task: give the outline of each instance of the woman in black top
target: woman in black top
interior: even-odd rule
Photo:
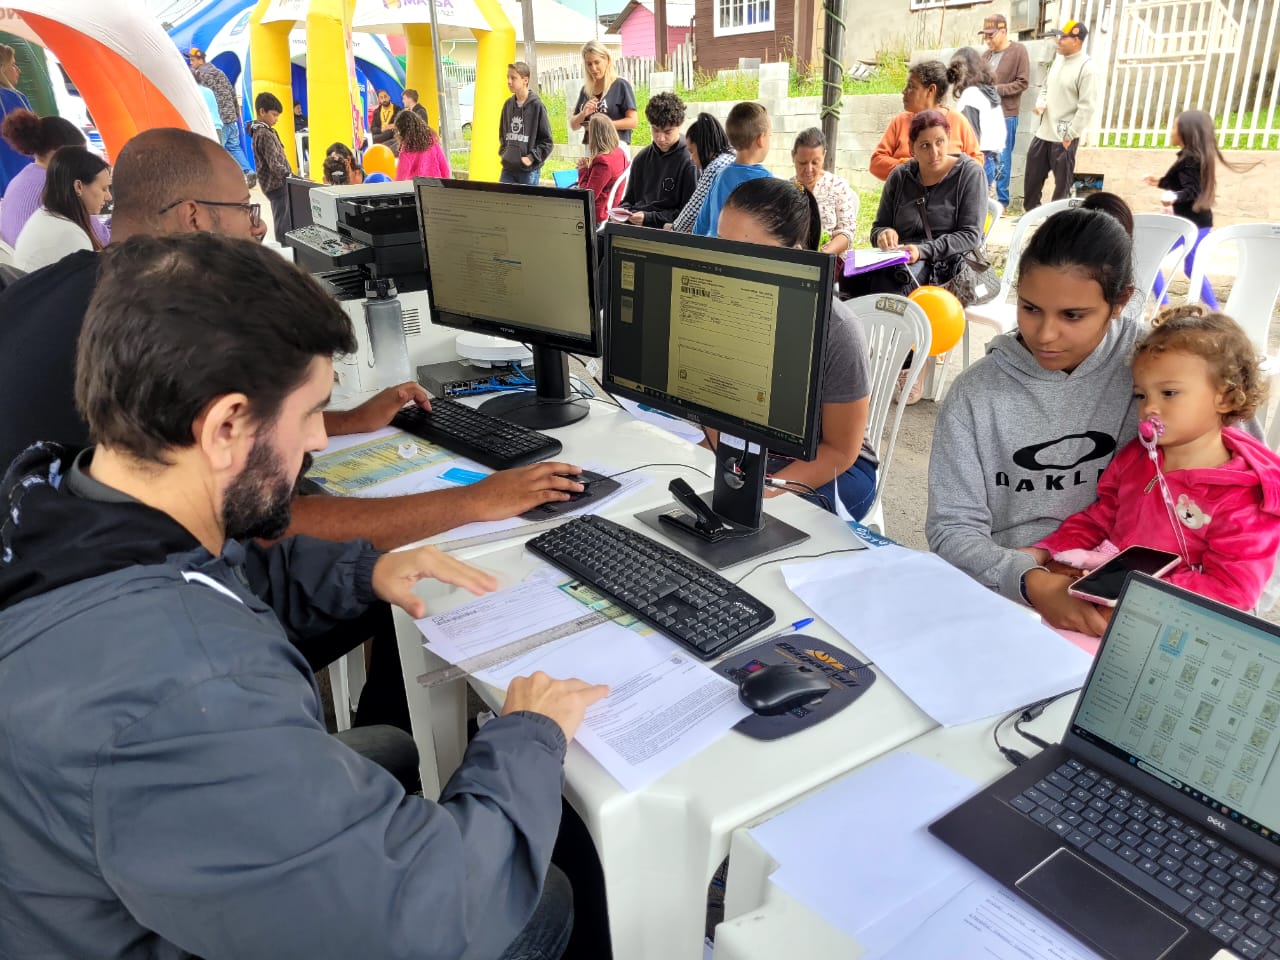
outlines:
[[[1225,159],[1218,148],[1212,117],[1206,111],[1192,110],[1183,112],[1175,118],[1170,137],[1172,144],[1180,148],[1174,163],[1162,178],[1146,177],[1143,182],[1164,190],[1161,198],[1168,212],[1191,221],[1198,227],[1198,238],[1184,261],[1184,271],[1190,277],[1193,269],[1196,250],[1213,225],[1212,207],[1215,197],[1216,182],[1215,167],[1218,162],[1237,172],[1251,168],[1233,164]],[[1206,276],[1202,283],[1200,298],[1211,310],[1218,310],[1217,301]],[[1154,293],[1160,297],[1164,286],[1163,275],[1158,275]],[[1167,302],[1167,297],[1162,297],[1161,303]]]
[[[597,40],[590,40],[581,48],[586,78],[569,121],[571,130],[583,129],[592,114],[600,112],[611,120],[625,149],[629,151],[632,133],[638,122],[637,104],[633,90],[629,82],[617,76],[610,51]],[[588,142],[585,129],[582,143]]]
[[[841,296],[848,297],[885,292],[907,294],[918,284],[929,284],[934,278],[934,268],[944,263],[951,268],[962,254],[981,250],[987,198],[986,180],[982,168],[966,154],[958,157],[950,154],[950,119],[938,110],[924,110],[913,115],[908,131],[912,159],[894,168],[887,179],[870,235],[872,245],[883,251],[900,250],[907,254],[907,263],[900,268],[883,268],[841,279]]]

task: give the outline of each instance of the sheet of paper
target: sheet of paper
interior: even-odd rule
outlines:
[[[687,421],[659,412],[629,399],[615,397],[625,410],[635,418],[659,427],[687,441],[697,444],[703,441],[704,435],[700,427]]]
[[[945,957],[949,960],[1096,960],[1096,953],[988,877],[981,875],[935,912],[913,932],[883,956],[883,960],[917,960],[924,957]]]
[[[522,656],[476,674],[477,678],[503,688],[514,678],[540,669],[554,676],[610,685],[610,695],[590,709],[576,740],[626,789],[636,791],[710,745],[750,712],[738,701],[736,686],[656,633],[609,622],[541,646]],[[426,638],[426,647],[454,664],[582,615],[583,600],[566,584],[538,575],[509,588],[416,622]]]
[[[637,791],[717,741],[751,712],[738,699],[737,686],[656,633],[645,635],[610,622],[584,632],[538,657],[534,666],[552,676],[573,677],[610,686],[610,695],[590,708],[576,739],[627,791]]]
[[[985,588],[935,555],[894,547],[883,548],[782,567],[788,587],[880,669],[923,710],[944,726],[959,725],[1003,713],[1022,705],[1081,685],[1092,658],[1021,608]]]
[[[428,476],[440,473],[439,465],[454,459],[453,455],[420,439],[389,428],[372,433],[341,438],[344,442],[332,445],[316,457],[307,476],[332,493],[344,496],[370,495],[370,491],[376,488],[378,492],[371,495],[385,495],[416,490]]]
[[[888,755],[831,784],[771,820],[752,829],[752,834],[779,864],[770,881],[866,946],[890,947],[918,922],[919,915],[903,909],[931,896],[938,906],[972,879],[974,867],[926,832],[930,822],[974,793],[975,783],[917,754],[904,752]]]

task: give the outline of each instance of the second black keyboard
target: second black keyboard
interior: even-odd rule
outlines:
[[[703,660],[710,659],[775,621],[773,610],[709,568],[644,535],[597,516],[585,516],[571,521],[530,540],[528,547],[682,645]]]
[[[416,405],[406,406],[390,421],[392,426],[452,451],[493,469],[506,469],[554,457],[562,451],[562,443],[553,437],[484,413],[457,401],[432,398],[430,412]]]

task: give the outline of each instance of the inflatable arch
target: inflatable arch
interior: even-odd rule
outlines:
[[[109,157],[117,155],[126,141],[142,130],[163,126],[184,128],[214,138],[215,131],[194,78],[172,41],[143,5],[127,0],[95,0],[92,4],[79,0],[5,0],[5,9],[0,11],[0,28],[52,50],[82,94],[103,139]]]
[[[497,0],[435,0],[437,25],[442,40],[474,35],[477,42],[477,75],[468,178],[480,180],[497,180],[500,173],[498,130],[502,105],[509,94],[506,85],[506,65],[515,60],[515,31]],[[404,33],[406,38],[406,85],[418,89],[430,115],[438,114],[438,86],[433,51],[428,0],[357,0],[353,25],[356,30],[381,34]]]
[[[208,60],[227,74],[241,96],[243,115],[246,124],[253,119],[252,103],[255,94],[251,79],[250,20],[260,0],[209,0],[172,25],[169,34],[180,51],[195,47],[205,50]],[[358,89],[387,89],[397,101],[404,86],[404,70],[383,38],[370,34],[353,34]],[[289,52],[293,62],[290,71],[291,99],[309,113],[310,103],[307,84],[305,31],[295,29],[290,34]],[[269,12],[280,12],[289,23],[305,17],[308,8],[292,9],[274,5]],[[292,163],[298,168],[294,139],[284,138],[284,145]],[[290,98],[280,97],[286,105]]]

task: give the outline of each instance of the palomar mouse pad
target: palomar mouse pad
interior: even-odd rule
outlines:
[[[877,679],[874,671],[842,650],[830,647],[810,637],[800,634],[792,634],[759,644],[729,658],[714,667],[715,671],[737,683],[767,665],[785,663],[802,664],[822,673],[831,680],[832,690],[815,703],[772,716],[750,715],[735,725],[735,730],[755,739],[774,740],[811,727],[838,713],[859,697]]]

